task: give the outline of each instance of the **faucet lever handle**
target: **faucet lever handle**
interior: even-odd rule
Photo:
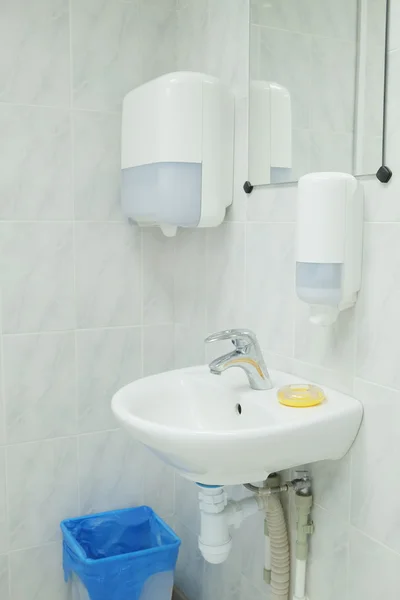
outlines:
[[[258,343],[256,335],[253,331],[245,329],[232,329],[228,330],[225,330],[212,334],[205,339],[205,343],[210,343],[218,341],[231,340],[235,347],[239,350],[243,349],[249,346],[253,346],[258,347]]]

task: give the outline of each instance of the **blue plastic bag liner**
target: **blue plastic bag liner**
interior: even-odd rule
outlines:
[[[174,571],[167,571],[169,572],[158,573],[153,575],[145,581],[140,597],[140,600],[169,600],[173,597],[174,577]],[[68,590],[68,595],[71,591],[71,598],[69,594],[68,596],[69,600],[90,600],[87,589],[76,574],[73,573],[71,590]]]
[[[139,600],[147,580],[157,574],[174,571],[179,552],[180,540],[176,535],[148,506],[108,512],[66,520],[61,523],[63,538],[63,563],[65,580],[68,581],[74,572],[86,587],[91,600]]]

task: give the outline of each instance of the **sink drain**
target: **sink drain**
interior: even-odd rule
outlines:
[[[240,415],[242,414],[242,409],[241,404],[237,403],[235,409],[237,414]]]

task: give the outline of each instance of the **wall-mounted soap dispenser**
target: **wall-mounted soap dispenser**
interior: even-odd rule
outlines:
[[[125,215],[141,225],[158,225],[167,236],[175,235],[178,227],[211,227],[219,225],[223,221],[227,207],[232,203],[233,185],[234,133],[234,97],[228,88],[215,78],[201,73],[179,72],[162,76],[141,86],[127,94],[123,103],[122,126],[122,205]]]
[[[300,178],[298,187],[297,234],[296,247],[296,287],[298,298],[310,305],[310,321],[324,326],[333,324],[341,311],[351,307],[355,304],[361,284],[363,215],[363,193],[361,185],[353,176],[342,173],[313,173]]]

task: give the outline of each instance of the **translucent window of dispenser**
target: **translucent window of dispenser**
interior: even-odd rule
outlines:
[[[340,263],[309,263],[297,262],[296,267],[296,286],[298,295],[301,300],[310,304],[319,304],[333,306],[337,306],[341,300],[341,291],[342,271],[343,265]]]
[[[198,225],[201,215],[202,177],[202,163],[188,163],[166,162],[138,166],[122,170],[122,205],[124,213],[134,220],[142,223],[155,224],[161,223],[187,227],[194,227]]]

